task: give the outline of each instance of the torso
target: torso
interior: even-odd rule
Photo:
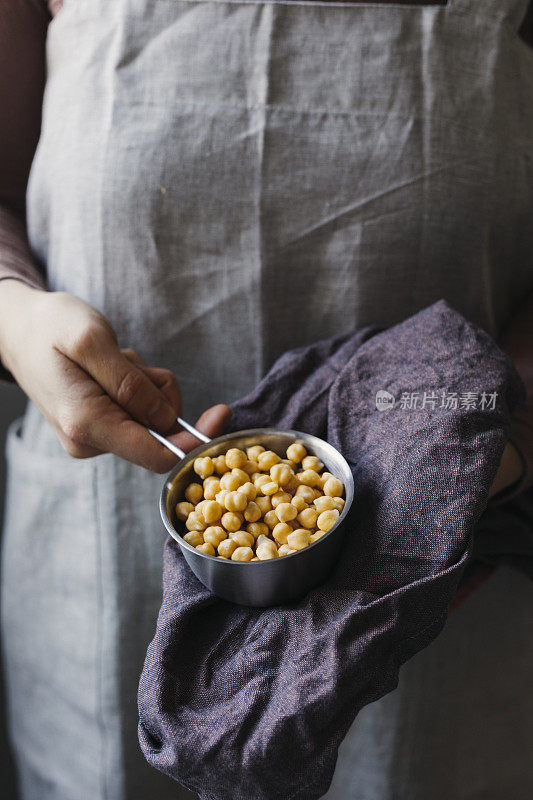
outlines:
[[[295,4],[118,1],[112,5],[70,0],[50,27],[43,131],[28,194],[30,239],[47,268],[51,287],[76,293],[108,314],[124,345],[134,347],[149,360],[177,371],[190,415],[217,401],[230,401],[249,390],[283,350],[368,324],[390,325],[442,297],[494,334],[533,283],[530,258],[533,236],[529,221],[533,198],[527,158],[533,148],[533,85],[524,72],[525,49],[510,40],[502,19],[506,3],[453,0],[442,6]]]

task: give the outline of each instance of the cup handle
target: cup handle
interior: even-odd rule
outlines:
[[[204,434],[199,431],[192,425],[181,418],[177,417],[178,423],[186,430],[194,436],[201,441],[205,443],[208,443],[212,440]]]
[[[152,429],[148,428],[149,433],[168,449],[181,459],[186,458],[186,453],[163,436]],[[190,424],[178,416],[177,420],[181,427],[182,427],[202,442],[209,443],[211,439],[199,431]]]

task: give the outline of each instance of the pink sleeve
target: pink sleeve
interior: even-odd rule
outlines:
[[[25,225],[25,195],[28,176],[40,131],[42,99],[45,79],[45,43],[50,14],[44,0],[0,0],[0,108],[2,112],[0,116],[0,281],[7,278],[18,279],[36,288],[45,288],[45,280],[32,255],[28,244]],[[9,374],[0,368],[0,378],[10,379]]]
[[[35,288],[45,288],[45,281],[34,260],[27,239],[26,228],[22,218],[4,207],[0,207],[0,281],[7,278],[15,278]]]
[[[50,16],[45,0],[0,0],[0,108],[2,112],[0,116],[0,278],[16,277],[35,287],[44,287],[44,280],[33,260],[28,244],[24,225],[25,209],[25,196],[28,176],[40,131],[42,100],[45,78],[45,50],[46,34]]]

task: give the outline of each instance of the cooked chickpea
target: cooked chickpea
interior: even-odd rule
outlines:
[[[190,513],[187,518],[185,524],[188,530],[193,531],[203,531],[208,526],[201,514],[195,511]]]
[[[214,500],[217,494],[221,489],[220,483],[220,479],[214,476],[210,476],[204,480],[203,484],[203,488],[204,498],[207,500]]]
[[[301,526],[301,527],[309,529],[315,527],[317,522],[318,516],[319,515],[318,511],[314,508],[309,507],[305,509],[298,514],[298,520]]]
[[[264,515],[272,509],[272,505],[270,497],[260,495],[255,498],[256,503],[260,509],[262,514]]]
[[[303,471],[296,474],[296,477],[301,484],[310,487],[314,487],[318,485],[320,481],[319,475],[314,470],[308,469]]]
[[[196,483],[191,483],[186,489],[184,493],[186,500],[195,505],[203,498],[203,488],[200,484]]]
[[[247,455],[243,450],[236,448],[230,448],[225,455],[226,464],[230,469],[243,467],[247,460]]]
[[[195,550],[196,549],[206,554],[214,556],[215,554],[215,549],[210,543],[206,543],[204,542],[203,544],[196,546]]]
[[[203,537],[201,531],[193,530],[184,535],[184,540],[189,544],[195,548],[203,543]]]
[[[207,500],[203,499],[195,506],[194,511],[202,516],[203,516],[203,509]]]
[[[284,488],[289,492],[294,493],[296,492],[300,485],[300,484],[296,476],[297,475],[292,475],[290,480],[286,485]]]
[[[306,503],[312,504],[315,498],[314,490],[310,487],[305,485],[301,485],[296,489],[295,495],[303,498]]]
[[[194,471],[203,479],[213,474],[214,470],[214,465],[212,459],[209,457],[204,457],[195,459],[193,466]]]
[[[287,449],[286,454],[288,459],[297,463],[301,462],[303,458],[307,455],[307,451],[303,444],[299,442],[293,442]]]
[[[310,532],[306,529],[300,528],[293,531],[287,538],[287,544],[295,550],[301,550],[309,544],[310,540]]]
[[[342,497],[336,496],[338,497],[335,497],[331,498],[334,504],[334,508],[336,508],[340,513],[344,509],[345,501]]]
[[[291,520],[295,519],[298,513],[296,507],[289,502],[282,502],[276,507],[275,512],[280,522],[287,522]]]
[[[322,461],[315,456],[308,455],[301,461],[303,470],[312,470],[318,473],[323,469],[324,465]]]
[[[332,477],[325,482],[323,489],[325,495],[332,497],[341,497],[344,489],[342,482],[338,478]]]
[[[320,487],[322,490],[325,483],[330,477],[334,477],[331,473],[327,472],[322,472],[320,475]]]
[[[292,470],[286,465],[281,463],[273,465],[270,470],[270,475],[271,479],[277,483],[281,487],[286,486],[290,481],[293,474]]]
[[[327,510],[321,513],[318,517],[317,521],[317,525],[320,530],[325,532],[329,530],[337,521],[339,517],[339,512],[335,509]]]
[[[220,556],[227,559],[231,558],[233,553],[237,548],[237,543],[232,540],[228,538],[222,541],[218,546],[217,551]]]
[[[205,529],[203,536],[203,541],[211,544],[214,548],[218,548],[221,542],[227,538],[227,532],[220,526],[210,526]]]
[[[233,474],[233,472],[227,472],[221,477],[220,482],[221,488],[230,491],[236,491],[243,483],[239,477]]]
[[[279,521],[276,511],[271,510],[264,515],[263,519],[266,525],[272,530]]]
[[[248,481],[248,482],[239,487],[239,491],[247,496],[249,500],[255,500],[257,493],[257,488],[252,482]]]
[[[260,491],[262,486],[266,484],[271,482],[270,476],[262,473],[254,479],[254,484],[256,487],[258,491]]]
[[[226,463],[225,455],[221,455],[214,458],[213,462],[215,470],[219,475],[222,475],[229,471],[230,469]]]
[[[240,485],[243,485],[249,481],[250,477],[248,473],[243,470],[239,468],[233,468],[230,473],[235,476],[240,482]]]
[[[192,503],[184,501],[177,503],[176,508],[176,515],[180,520],[185,521],[190,513],[194,511],[195,507]]]
[[[293,529],[290,525],[284,522],[280,522],[276,524],[272,531],[272,535],[275,540],[280,544],[286,544],[288,535],[292,533]]]
[[[246,526],[246,530],[254,536],[254,539],[257,539],[261,535],[268,535],[270,530],[267,524],[263,522],[252,522]]]
[[[298,495],[292,497],[290,502],[294,505],[298,512],[299,513],[309,506],[304,499],[304,498]]]
[[[280,503],[291,502],[293,497],[288,493],[283,491],[279,491],[270,497],[271,500],[272,508],[276,508]]]
[[[322,495],[314,500],[314,505],[317,511],[320,513],[327,510],[331,510],[335,508],[335,504],[332,497]]]
[[[231,532],[229,538],[233,541],[240,547],[252,547],[255,540],[252,534],[244,530],[238,530],[234,532]]]
[[[245,465],[241,469],[247,473],[247,475],[251,476],[254,474],[259,472],[259,467],[256,461],[247,461]]]
[[[204,519],[207,523],[211,523],[215,522],[220,519],[222,514],[223,510],[221,506],[217,501],[213,500],[206,500],[204,505],[202,509],[202,515]]]
[[[231,556],[231,560],[238,561],[251,561],[254,557],[253,550],[249,547],[237,547]]]
[[[247,458],[251,461],[256,461],[261,453],[265,452],[265,448],[260,445],[253,445],[255,446],[248,447],[246,451]]]
[[[258,521],[261,517],[262,513],[260,508],[255,501],[250,501],[244,511],[244,517],[247,522],[253,523]]]
[[[229,532],[233,532],[239,530],[242,521],[240,516],[235,512],[229,512],[229,511],[222,515],[221,522],[222,526]]]
[[[256,459],[260,469],[266,471],[270,470],[272,466],[273,466],[281,461],[281,458],[273,451],[270,450],[260,453]]]
[[[269,496],[274,494],[278,491],[279,487],[277,483],[272,481],[261,485],[260,490],[264,496]]]
[[[257,543],[256,551],[257,557],[261,560],[267,560],[278,557],[278,552],[276,544],[271,540],[265,537],[260,536]]]
[[[224,489],[222,489],[216,494],[215,499],[221,506],[225,507],[225,498],[228,493],[228,490]]]
[[[248,504],[248,500],[247,495],[239,491],[229,491],[225,498],[225,506],[228,511],[244,511]]]
[[[297,550],[292,548],[287,544],[283,544],[279,547],[278,552],[278,557],[281,557],[295,553]]]
[[[318,457],[308,454],[302,442],[298,441],[288,446],[285,459],[260,445],[254,445],[245,449],[231,448],[225,454],[215,458],[201,457],[194,460],[193,469],[202,479],[202,484],[193,481],[184,491],[185,499],[176,504],[175,511],[177,518],[184,522],[187,530],[183,539],[201,552],[221,558],[243,561],[261,561],[292,554],[319,540],[337,521],[345,505],[343,483],[332,474],[324,470],[324,465]]]
[[[282,459],[280,463],[285,465],[289,467],[290,468],[292,473],[296,473],[297,469],[297,463],[289,459]]]

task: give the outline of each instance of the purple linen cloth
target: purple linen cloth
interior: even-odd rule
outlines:
[[[315,800],[327,790],[333,774],[339,745],[360,708],[396,688],[400,665],[432,641],[442,629],[450,603],[472,551],[474,529],[487,504],[487,496],[504,448],[510,412],[524,399],[523,385],[510,362],[489,336],[441,301],[387,331],[366,330],[320,342],[282,355],[256,390],[233,406],[232,430],[269,426],[306,431],[327,439],[347,457],[355,479],[355,497],[341,556],[329,580],[297,603],[266,609],[240,607],[213,597],[192,574],[173,540],[167,540],[164,557],[163,600],[154,639],[149,646],[139,688],[139,741],[149,763],[208,800]],[[388,391],[396,400],[395,405],[379,412],[375,401],[378,390]]]

